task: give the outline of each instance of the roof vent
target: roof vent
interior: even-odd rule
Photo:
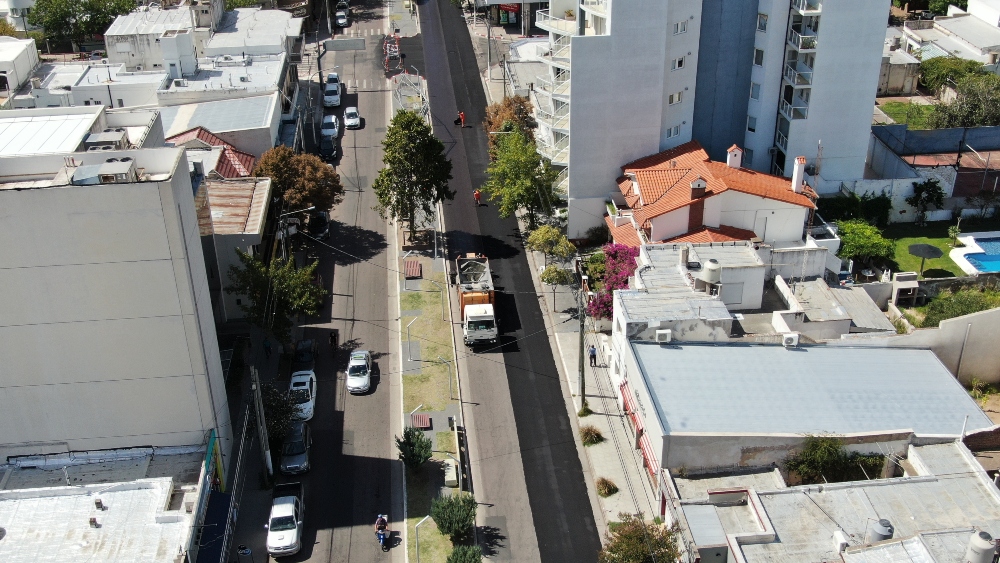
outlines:
[[[133,160],[132,157],[129,157],[128,156],[120,158],[120,162],[129,162]]]
[[[114,162],[118,162],[119,160],[120,159],[116,158],[111,157],[113,158],[109,158],[104,162],[110,163]]]
[[[89,524],[91,528],[99,528],[102,526],[101,525],[96,517],[90,517],[89,520]]]
[[[836,530],[833,535],[835,552],[839,553],[843,553],[850,545],[849,536],[842,530]]]
[[[107,510],[107,507],[103,502],[101,498],[96,498],[94,499],[95,507],[96,509],[102,511]]]
[[[894,529],[890,521],[886,519],[879,519],[881,520],[874,521],[869,525],[867,543],[874,543],[890,539],[893,537]]]

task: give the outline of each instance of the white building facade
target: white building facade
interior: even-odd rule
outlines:
[[[190,178],[184,150],[179,148],[152,149],[0,158],[5,177],[0,186],[0,206],[6,211],[0,234],[11,243],[0,248],[0,280],[6,297],[0,301],[0,357],[4,358],[3,388],[0,392],[0,457],[144,446],[183,446],[204,444],[214,430],[220,438],[224,464],[228,465],[232,439],[221,365]]]
[[[539,10],[536,25],[550,33],[550,51],[542,60],[551,67],[550,76],[535,85],[539,152],[567,170],[558,178],[569,199],[568,236],[581,238],[588,229],[601,223],[609,184],[615,180],[620,164],[697,139],[714,160],[723,160],[727,149],[734,144],[745,148],[744,167],[790,177],[794,156],[805,155],[813,183],[822,191],[835,190],[838,180],[862,178],[889,8],[889,1],[845,0],[828,6],[801,0],[763,0],[757,5],[710,0],[646,1],[624,0],[551,0],[549,10]]]

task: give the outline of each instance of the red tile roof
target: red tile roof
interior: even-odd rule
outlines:
[[[727,190],[732,190],[814,209],[815,205],[808,195],[793,192],[788,179],[741,168],[733,168],[724,163],[711,161],[707,154],[697,141],[691,141],[672,149],[631,162],[622,167],[623,173],[634,176],[639,184],[639,190],[642,196],[642,206],[636,206],[635,217],[638,224],[646,226],[650,219],[689,205],[694,201],[691,197],[690,183],[699,177],[703,178],[707,185],[703,198],[711,197]]]
[[[214,171],[224,178],[232,178],[247,177],[252,175],[255,162],[255,157],[251,154],[241,151],[203,127],[199,126],[165,139],[177,146],[184,146],[188,148],[224,147]]]
[[[635,228],[631,223],[627,223],[621,226],[616,227],[612,218],[606,215],[604,218],[607,224],[613,239],[616,244],[621,244],[633,247],[637,247],[641,246],[641,241]]]
[[[720,228],[703,227],[675,237],[662,241],[665,243],[677,243],[681,242],[698,243],[708,243],[742,241],[747,241],[757,236],[753,231],[733,227],[720,224]]]

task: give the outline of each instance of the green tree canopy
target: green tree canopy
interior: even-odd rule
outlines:
[[[474,525],[477,509],[477,504],[473,496],[465,493],[453,494],[455,495],[439,496],[432,501],[430,514],[441,533],[450,537],[453,542],[466,536]]]
[[[928,124],[932,128],[995,126],[1000,125],[1000,76],[993,74],[981,75],[975,75],[967,76],[959,80],[956,87],[957,97],[953,102],[946,104],[936,104],[929,117]]]
[[[495,157],[487,168],[488,179],[483,188],[491,200],[497,202],[499,215],[505,218],[521,209],[528,210],[529,228],[535,228],[537,210],[545,210],[549,212],[559,202],[552,185],[557,175],[547,159],[543,159],[536,150],[535,143],[517,131],[495,136],[500,137],[496,144],[494,150]]]
[[[274,446],[280,445],[291,426],[298,411],[298,407],[289,395],[286,389],[280,389],[269,383],[262,383],[261,388],[261,395],[265,416],[265,422],[269,442]],[[277,450],[277,447],[272,447],[272,452]]]
[[[830,482],[841,482],[866,479],[876,477],[880,474],[885,458],[879,454],[863,454],[859,452],[847,452],[840,438],[832,436],[807,436],[804,445],[800,451],[788,457],[784,462],[786,469],[797,473],[804,483],[810,484]]]
[[[382,144],[384,149],[383,162],[385,166],[379,173],[372,186],[378,202],[374,209],[383,217],[387,217],[395,221],[408,221],[410,236],[414,235],[417,227],[418,211],[422,211],[425,216],[432,216],[434,204],[447,199],[453,199],[455,194],[448,186],[451,175],[452,165],[444,153],[444,145],[435,136],[422,117],[415,112],[404,110],[393,116]]]
[[[531,232],[525,244],[529,250],[541,252],[548,258],[550,257],[562,260],[567,260],[575,254],[576,248],[558,229],[550,225],[544,225]]]
[[[17,37],[17,31],[14,25],[11,24],[8,20],[4,19],[0,19],[0,36],[4,36]]]
[[[920,83],[931,91],[936,92],[942,87],[950,83],[955,83],[969,75],[982,75],[986,73],[981,62],[952,56],[934,57],[920,62]]]
[[[483,558],[482,550],[480,546],[455,545],[451,553],[447,558],[446,563],[481,563]],[[451,0],[454,2],[459,0]]]
[[[677,561],[680,556],[677,540],[677,530],[657,524],[644,521],[641,514],[637,516],[632,514],[619,513],[620,523],[608,533],[604,548],[598,553],[598,563],[656,563]]]
[[[118,15],[128,14],[137,7],[135,0],[37,0],[27,18],[29,24],[43,27],[49,37],[59,42],[71,41],[77,43],[88,37],[103,34]]]
[[[895,246],[892,240],[886,239],[878,228],[862,220],[852,219],[837,222],[838,228],[838,235],[842,241],[838,255],[843,258],[866,260],[872,258],[892,258],[895,253]]]
[[[228,274],[230,285],[225,288],[225,293],[246,296],[239,306],[250,323],[270,331],[282,342],[289,342],[293,314],[316,315],[326,291],[311,281],[316,267],[316,262],[297,270],[291,260],[273,260],[267,266],[259,258],[237,250],[241,266],[231,265]]]
[[[929,207],[942,208],[945,194],[938,180],[932,178],[921,182],[913,182],[914,193],[910,196],[905,198],[905,202],[917,209],[917,223],[921,225],[925,223],[926,213]]]
[[[968,0],[929,0],[927,4],[929,9],[937,14],[946,14],[949,5],[954,5],[963,10],[967,10]]]
[[[409,426],[404,429],[403,438],[398,437],[394,438],[399,452],[398,457],[411,472],[416,472],[432,457],[432,442],[419,429]]]

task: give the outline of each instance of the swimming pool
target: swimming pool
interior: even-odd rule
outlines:
[[[965,259],[980,272],[986,273],[993,272],[1000,272],[1000,237],[991,237],[989,238],[974,238],[976,243],[984,252],[964,254]]]

